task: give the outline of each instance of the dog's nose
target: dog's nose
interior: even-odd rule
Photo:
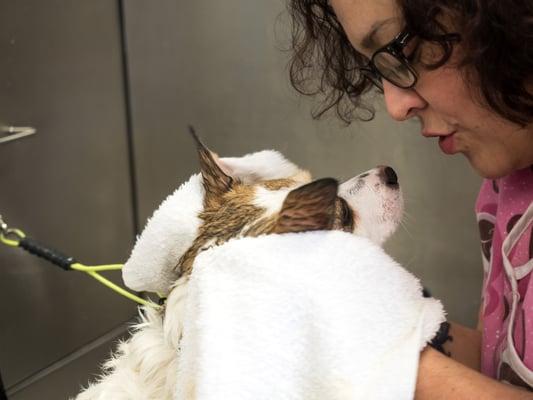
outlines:
[[[398,179],[397,175],[394,170],[394,169],[388,166],[384,166],[381,171],[381,175],[383,180],[386,185],[396,187],[398,186]]]

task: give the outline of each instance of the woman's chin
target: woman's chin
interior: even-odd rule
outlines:
[[[510,174],[514,171],[520,168],[514,166],[509,163],[504,162],[496,157],[477,157],[469,155],[465,153],[465,155],[469,161],[474,170],[482,177],[486,179],[496,179],[501,178]]]

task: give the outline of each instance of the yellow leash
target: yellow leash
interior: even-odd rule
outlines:
[[[24,232],[19,229],[9,228],[0,215],[0,242],[11,247],[20,247],[29,252],[44,259],[65,270],[73,270],[85,273],[117,293],[139,304],[155,308],[160,308],[161,306],[151,301],[146,300],[122,288],[110,281],[98,273],[103,271],[122,270],[123,264],[117,264],[93,266],[87,266],[77,262],[72,257],[68,257],[27,237]]]

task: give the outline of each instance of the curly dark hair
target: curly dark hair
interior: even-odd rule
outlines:
[[[533,2],[528,0],[398,0],[407,29],[422,40],[439,46],[442,50],[440,59],[430,65],[426,64],[422,68],[434,69],[444,65],[449,59],[453,50],[440,19],[444,15],[451,16],[454,26],[461,38],[461,58],[457,66],[465,73],[466,81],[478,96],[479,102],[509,121],[524,126],[533,122],[533,96],[527,89],[533,82]],[[356,120],[368,120],[374,118],[374,108],[361,96],[371,90],[371,84],[360,73],[358,68],[367,64],[368,59],[353,48],[343,30],[328,0],[289,0],[288,8],[292,21],[292,57],[290,61],[290,77],[293,87],[303,94],[324,96],[320,107],[313,112],[313,117],[318,118],[331,109],[346,123]]]

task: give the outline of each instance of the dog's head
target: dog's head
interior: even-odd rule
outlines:
[[[216,154],[207,149],[193,132],[197,147],[205,192],[203,210],[199,216],[202,222],[197,235],[192,245],[179,261],[177,268],[182,276],[190,273],[194,259],[198,253],[212,246],[221,244],[233,238],[275,233],[300,232],[318,230],[342,230],[366,237],[381,245],[394,232],[400,222],[403,211],[403,200],[397,177],[392,167],[380,166],[354,177],[339,185],[335,179],[327,178],[312,181],[309,172],[301,169],[289,169],[274,179],[265,179],[260,168],[273,168],[266,163],[254,166],[233,164],[231,159],[220,160]],[[287,162],[277,153],[279,157],[270,162]]]

